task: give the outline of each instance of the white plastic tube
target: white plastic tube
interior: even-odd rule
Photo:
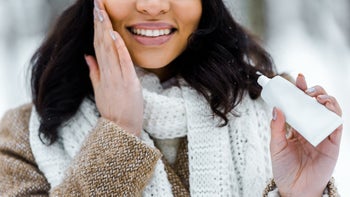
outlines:
[[[272,107],[276,107],[282,110],[286,118],[286,122],[296,130],[307,140],[314,146],[316,146],[334,131],[338,127],[342,124],[342,119],[338,115],[331,111],[311,97],[296,87],[296,86],[280,76],[276,76],[271,79],[263,75],[258,78],[258,84],[262,86],[261,96],[266,103]]]

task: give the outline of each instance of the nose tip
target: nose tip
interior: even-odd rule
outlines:
[[[170,7],[168,0],[140,0],[138,1],[137,2],[137,6],[136,6],[138,11],[144,14],[149,14],[147,15],[155,16],[167,13],[169,11]]]

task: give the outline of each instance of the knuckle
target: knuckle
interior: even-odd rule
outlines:
[[[112,45],[108,44],[107,43],[104,47],[105,52],[108,54],[115,52],[114,51],[114,49]]]
[[[137,88],[141,87],[141,84],[138,78],[136,77],[137,78],[133,77],[129,80],[128,79],[128,84],[129,84],[133,87]]]
[[[101,44],[101,42],[99,38],[95,38],[93,42],[94,47],[96,48],[100,46]]]
[[[90,70],[89,76],[93,84],[95,81],[94,82],[95,79],[95,74],[91,71]]]
[[[337,103],[337,101],[335,97],[333,96],[329,96],[330,101],[333,103]]]

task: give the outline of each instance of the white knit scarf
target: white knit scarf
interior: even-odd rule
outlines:
[[[189,179],[191,196],[233,196],[231,181],[236,178],[232,155],[228,127],[218,127],[219,119],[213,117],[212,112],[206,100],[194,90],[186,85],[184,81],[180,79],[177,86],[173,86],[164,90],[157,77],[152,74],[138,71],[138,75],[144,89],[143,92],[145,107],[144,112],[144,129],[141,133],[141,140],[151,146],[155,146],[149,135],[158,139],[171,139],[179,137],[187,136],[188,142],[189,169],[190,173]],[[45,175],[52,188],[58,185],[62,182],[65,172],[73,158],[77,154],[84,139],[96,124],[98,119],[96,107],[92,102],[86,99],[81,105],[77,113],[66,123],[59,130],[59,140],[50,146],[43,145],[38,136],[39,120],[37,113],[33,109],[30,121],[30,142],[33,154],[39,168]],[[143,196],[172,196],[171,186],[168,180],[164,169],[164,165],[160,159],[156,166],[154,174],[148,185],[143,192]]]

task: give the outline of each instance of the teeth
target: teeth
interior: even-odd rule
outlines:
[[[151,30],[146,30],[146,32],[145,36],[148,36],[149,37],[153,36],[153,31]]]
[[[171,33],[171,29],[161,29],[157,30],[141,29],[137,29],[133,28],[132,27],[131,32],[137,35],[139,35],[149,37],[155,37],[160,36],[167,35]]]

